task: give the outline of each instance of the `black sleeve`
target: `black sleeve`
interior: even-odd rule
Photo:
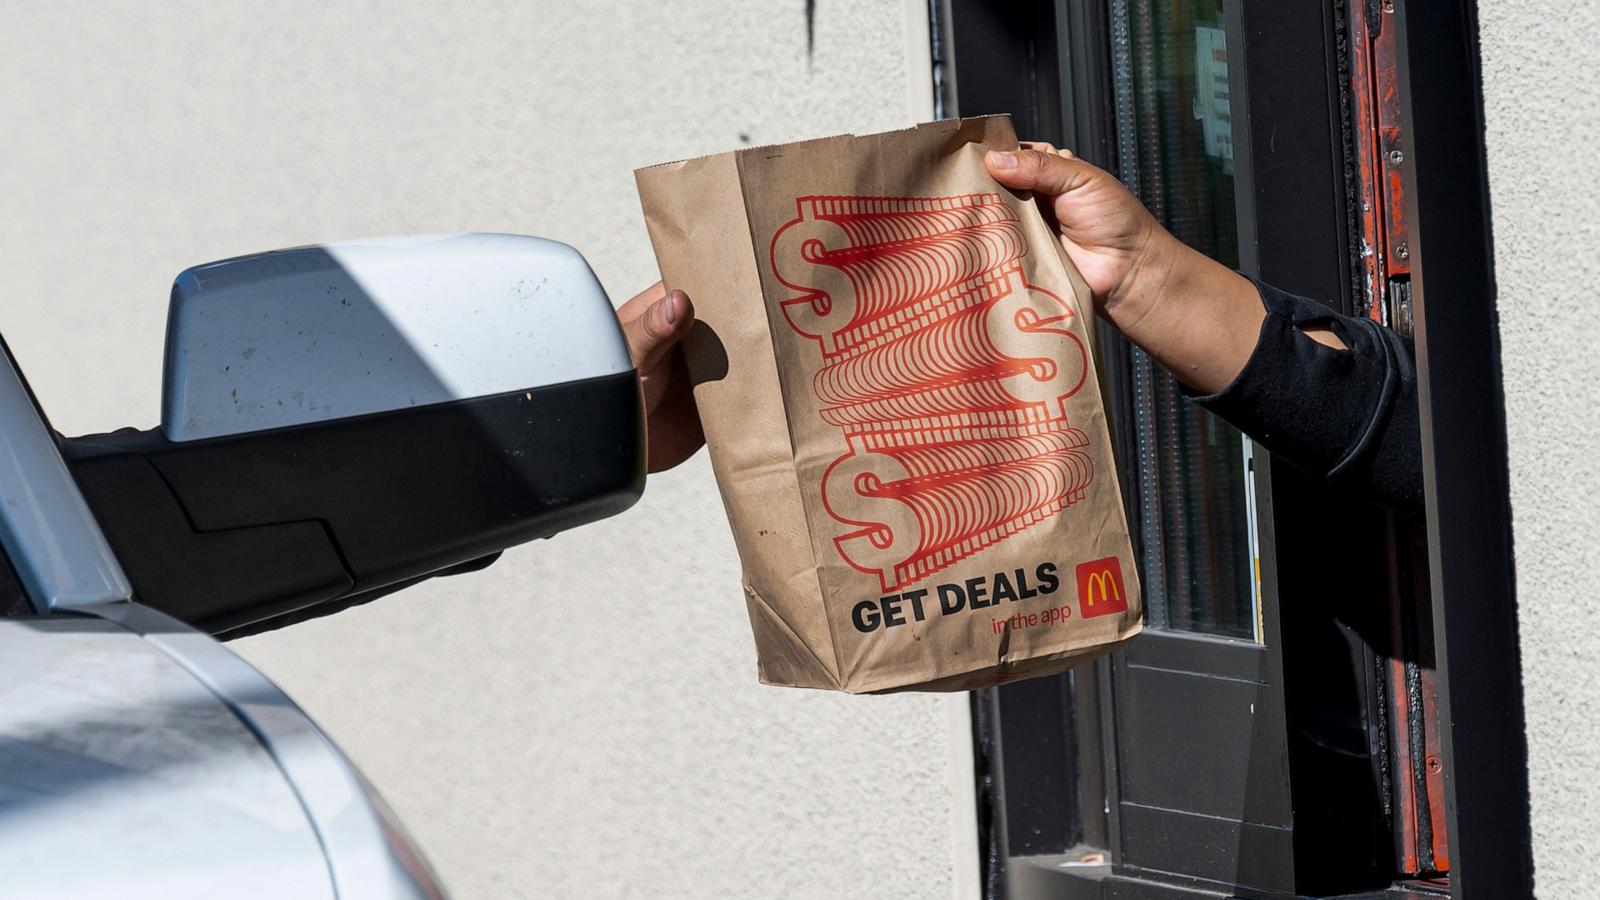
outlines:
[[[1370,320],[1339,315],[1322,304],[1256,282],[1267,313],[1254,353],[1234,382],[1217,394],[1191,397],[1259,442],[1276,456],[1317,477],[1358,488],[1398,511],[1420,513],[1423,501],[1418,400],[1414,352],[1411,342]],[[1349,349],[1336,351],[1304,335],[1299,326],[1322,326],[1334,332]]]

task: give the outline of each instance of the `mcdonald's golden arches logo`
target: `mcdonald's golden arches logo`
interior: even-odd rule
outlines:
[[[1127,610],[1127,596],[1119,559],[1114,556],[1079,564],[1076,568],[1076,577],[1081,616],[1087,618],[1123,612]]]

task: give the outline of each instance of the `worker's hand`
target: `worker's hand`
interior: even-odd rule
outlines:
[[[617,311],[630,351],[641,378],[647,420],[647,470],[656,472],[675,466],[689,457],[705,443],[681,347],[681,341],[693,324],[693,305],[682,291],[667,292],[659,281],[632,298]]]
[[[1161,288],[1165,268],[1182,255],[1173,251],[1178,243],[1124,186],[1109,173],[1042,142],[1025,142],[1019,152],[989,152],[984,160],[991,175],[1004,186],[1034,192],[1048,219],[1053,219],[1065,251],[1086,280],[1101,312],[1110,316],[1114,307],[1138,293]]]
[[[1032,191],[1049,219],[1053,219],[1063,248],[1088,283],[1100,315],[1195,391],[1205,395],[1224,389],[1242,371],[1257,342],[1266,311],[1253,283],[1177,240],[1111,175],[1047,144],[1032,143],[1013,153],[989,152],[985,161],[991,175],[1008,188]]]

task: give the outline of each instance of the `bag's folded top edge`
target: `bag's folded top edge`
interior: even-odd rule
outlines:
[[[636,173],[678,166],[711,159],[733,153],[741,153],[766,149],[789,147],[840,139],[863,137],[853,132],[847,132],[798,141],[746,146],[731,150],[663,162],[634,169]],[[897,135],[929,128],[953,125],[959,127],[960,123],[977,122],[992,119],[1010,118],[1008,113],[984,115],[955,117],[920,123],[896,130],[870,134],[865,137],[883,137]]]

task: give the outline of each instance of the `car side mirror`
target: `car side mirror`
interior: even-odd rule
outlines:
[[[63,453],[142,602],[224,637],[270,628],[374,598],[432,575],[479,567],[508,547],[615,514],[633,504],[644,488],[643,417],[637,377],[611,304],[580,254],[561,243],[512,235],[467,234],[348,242],[264,253],[193,267],[177,276],[170,305],[161,427],[151,432],[125,431],[66,440]]]

